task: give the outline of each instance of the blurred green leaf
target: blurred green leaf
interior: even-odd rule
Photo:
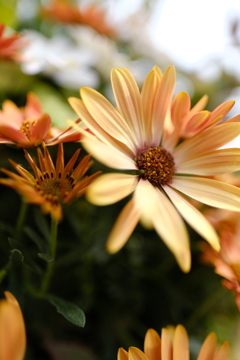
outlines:
[[[9,1],[4,0],[0,0],[0,22],[5,24],[9,26],[13,26],[15,24],[16,20],[16,6],[17,0],[7,0]]]
[[[1,269],[3,270],[0,270],[0,283],[1,283],[7,274],[7,271],[5,269]]]
[[[22,262],[24,261],[24,257],[21,251],[17,249],[13,249],[11,252],[11,258],[12,262]]]
[[[43,297],[49,301],[52,305],[56,307],[57,311],[58,312],[62,315],[70,322],[75,325],[80,327],[84,327],[85,325],[85,315],[83,311],[76,305],[69,302],[63,300],[55,296],[51,295],[47,295]]]
[[[38,253],[38,257],[47,262],[51,262],[54,261],[54,258],[47,254],[42,253]]]
[[[46,252],[46,245],[44,241],[34,230],[28,226],[26,226],[24,230],[24,231],[28,236],[37,246],[41,253],[42,251],[42,253]]]

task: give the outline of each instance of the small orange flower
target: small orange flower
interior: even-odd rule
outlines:
[[[104,11],[100,9],[95,5],[93,4],[82,9],[76,4],[65,0],[57,0],[52,2],[50,6],[43,8],[42,13],[44,17],[50,18],[66,23],[75,23],[80,24],[87,25],[91,27],[100,34],[110,36],[114,35],[115,30],[108,25],[106,20]]]
[[[87,187],[90,183],[100,172],[98,172],[88,177],[83,177],[92,164],[90,160],[90,155],[85,156],[75,169],[76,170],[72,170],[80,152],[79,148],[69,161],[65,167],[64,164],[64,153],[62,143],[59,143],[57,158],[55,167],[52,161],[51,157],[47,148],[43,144],[44,154],[43,154],[39,147],[37,150],[40,167],[37,166],[37,165],[28,152],[25,150],[25,157],[34,171],[35,177],[30,174],[26,169],[11,160],[10,161],[13,166],[20,176],[6,169],[2,169],[0,170],[9,176],[9,178],[0,179],[0,183],[16,189],[22,195],[25,202],[27,202],[40,205],[44,213],[50,213],[52,217],[58,221],[62,220],[62,206],[83,195],[86,191]]]
[[[0,301],[0,360],[22,360],[24,357],[26,346],[26,334],[24,322],[21,310],[19,305],[15,297],[9,292],[5,291],[4,293],[7,298]]]
[[[229,290],[235,291],[236,295],[236,302],[239,312],[240,310],[240,221],[239,223],[240,218],[239,214],[224,210],[216,209],[211,209],[204,214],[216,229],[219,235],[221,248],[220,252],[216,252],[205,243],[200,243],[200,247],[202,251],[201,260],[205,263],[213,265],[216,273],[225,278],[222,282],[223,286]]]
[[[4,101],[2,106],[2,110],[0,110],[0,143],[9,144],[14,144],[20,147],[32,147],[40,145],[43,140],[48,145],[53,145],[60,142],[73,141],[78,141],[81,137],[78,132],[69,131],[71,127],[64,132],[51,127],[51,120],[49,115],[43,113],[40,102],[36,95],[30,92],[27,96],[26,106],[22,108],[18,108],[12,101],[8,100]]]
[[[5,26],[4,24],[0,24],[0,59],[4,59],[21,61],[22,59],[21,55],[19,52],[25,45],[23,41],[21,39],[21,35],[17,33],[8,37],[3,37],[4,29],[5,31]]]
[[[182,325],[178,325],[176,328],[172,327],[164,328],[162,330],[162,336],[161,338],[155,330],[149,329],[146,334],[144,344],[144,352],[135,347],[130,347],[127,353],[123,348],[120,348],[118,352],[118,360],[174,360],[179,359],[189,360],[189,349],[188,336],[186,330]],[[204,342],[197,359],[200,360],[228,360],[228,343],[224,342],[218,351],[217,349],[216,336],[214,333],[210,333]]]

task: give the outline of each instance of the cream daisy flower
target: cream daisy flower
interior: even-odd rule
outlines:
[[[123,247],[136,226],[139,220],[148,228],[154,228],[165,243],[173,253],[183,271],[189,271],[191,264],[188,233],[182,217],[205,239],[209,242],[215,250],[219,250],[219,241],[215,230],[200,212],[186,199],[185,195],[208,205],[229,210],[240,211],[240,189],[231,185],[208,178],[210,176],[240,170],[240,149],[218,149],[240,134],[240,125],[236,120],[203,129],[192,137],[180,142],[180,134],[176,142],[176,135],[174,131],[169,132],[170,125],[176,127],[189,110],[179,94],[173,101],[173,93],[176,79],[174,66],[169,66],[163,75],[158,67],[149,72],[140,91],[133,76],[125,69],[113,69],[111,75],[112,84],[117,106],[112,106],[103,96],[93,89],[84,87],[80,92],[82,99],[70,98],[70,103],[81,119],[94,135],[79,128],[82,135],[82,143],[86,150],[106,166],[120,170],[128,170],[128,174],[120,173],[104,174],[93,182],[87,192],[87,199],[95,205],[110,205],[133,193],[133,197],[123,209],[112,230],[107,242],[107,250],[111,253],[115,253]],[[214,116],[221,118],[219,109]],[[134,170],[133,175],[129,174],[129,170]],[[172,133],[175,141],[170,141]],[[202,121],[207,120],[204,114]],[[213,117],[210,123],[214,123]]]

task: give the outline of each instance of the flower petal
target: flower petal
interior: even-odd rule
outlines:
[[[130,347],[129,350],[129,360],[149,360],[145,354],[140,350],[139,349],[134,347]]]
[[[117,360],[127,360],[129,359],[128,352],[123,349],[124,348],[119,348],[117,356]]]
[[[89,202],[98,205],[107,205],[112,204],[124,198],[130,194],[134,191],[138,183],[138,176],[136,176],[125,174],[109,173],[111,174],[106,174],[99,176],[96,180],[92,182],[87,191],[86,196]]]
[[[140,148],[144,146],[143,129],[143,117],[141,105],[141,101],[139,89],[135,80],[131,73],[126,69],[113,69],[111,73],[111,78],[113,90],[119,112],[126,121],[130,128],[131,133],[133,134],[136,142]]]
[[[164,189],[175,206],[182,216],[190,225],[193,228],[205,239],[209,242],[214,249],[218,251],[220,250],[219,239],[217,234],[214,228],[204,216],[178,193],[169,187],[165,185]]]
[[[226,183],[211,179],[196,177],[174,176],[172,182],[171,187],[205,204],[215,207],[230,210],[236,211],[240,211],[240,189],[232,185],[226,184]]]
[[[228,149],[223,149],[212,151],[211,153],[198,157],[192,158],[181,163],[177,164],[177,173],[184,174],[194,174],[204,176],[211,176],[229,173],[234,172],[240,170],[240,149],[236,148],[232,148]]]
[[[13,128],[10,124],[8,125],[4,125],[0,124],[0,134],[1,138],[4,137],[8,140],[10,140],[19,144],[23,144],[27,146],[28,146],[29,142],[28,138],[18,129]]]
[[[161,335],[161,359],[164,360],[171,360],[172,358],[173,351],[171,338],[170,338],[168,329],[162,328]]]
[[[73,121],[68,120],[68,123],[79,131],[82,135],[82,139],[81,143],[86,150],[95,158],[100,162],[110,167],[117,169],[125,169],[136,170],[136,166],[134,160],[129,157],[115,148],[112,148],[100,141],[94,136],[74,123]]]
[[[175,330],[174,336],[173,347],[173,360],[189,360],[189,348],[188,337],[187,333],[185,329],[182,325],[178,325]]]
[[[135,192],[136,203],[141,213],[141,219],[148,224],[152,224],[155,229],[165,243],[174,255],[179,265],[184,272],[188,272],[190,269],[190,262],[191,264],[189,245],[189,240],[185,225],[181,217],[167,197],[159,190],[151,185],[148,181],[140,180]]]
[[[112,229],[107,242],[106,246],[108,253],[115,253],[121,249],[127,241],[132,233],[138,222],[140,217],[140,213],[138,208],[135,202],[132,198],[123,209],[118,218]]]
[[[208,128],[195,135],[195,136],[184,141],[172,151],[173,156],[176,163],[200,156],[210,152],[219,148],[228,143],[232,140],[236,138],[240,133],[240,123],[227,123],[210,128]]]
[[[152,139],[153,145],[158,145],[162,136],[162,132],[164,125],[165,118],[167,113],[170,109],[170,105],[172,100],[173,93],[176,80],[176,74],[174,66],[169,66],[166,70],[163,75],[155,97],[153,110],[152,117]]]
[[[227,360],[229,357],[229,346],[227,341],[225,341],[221,346],[214,358],[214,360]]]
[[[153,329],[149,329],[146,334],[144,342],[144,352],[148,358],[148,359],[155,360],[161,360],[161,341],[160,337],[157,332]]]
[[[129,126],[125,120],[106,98],[96,91],[90,88],[81,88],[81,96],[87,109],[91,115],[100,126],[109,134],[116,139],[120,141],[126,145],[134,152],[136,151],[137,145],[134,138],[132,134]]]
[[[205,340],[202,346],[199,354],[197,360],[210,360],[214,359],[214,355],[216,347],[216,337],[215,333],[210,333]]]
[[[43,140],[44,138],[47,134],[50,129],[51,125],[51,121],[50,117],[46,114],[45,113],[42,117],[37,120],[35,125],[31,127],[31,133],[30,142],[36,146],[40,144]]]

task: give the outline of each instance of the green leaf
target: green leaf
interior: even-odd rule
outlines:
[[[24,231],[28,236],[37,246],[41,253],[45,253],[43,252],[47,251],[47,247],[45,243],[44,239],[41,238],[33,229],[28,226],[27,225],[24,229]]]
[[[24,261],[24,257],[21,251],[17,249],[13,249],[11,252],[11,261],[14,262],[22,262]]]
[[[54,258],[51,256],[47,254],[42,253],[38,253],[38,257],[47,262],[50,262],[54,261]]]
[[[0,283],[1,283],[7,274],[7,271],[5,269],[1,269],[3,270],[0,270]]]
[[[52,305],[56,307],[57,311],[58,312],[62,315],[70,322],[77,326],[82,327],[86,326],[85,325],[85,315],[83,311],[76,305],[72,303],[63,300],[55,296],[51,295],[45,295],[44,298],[49,301]]]

